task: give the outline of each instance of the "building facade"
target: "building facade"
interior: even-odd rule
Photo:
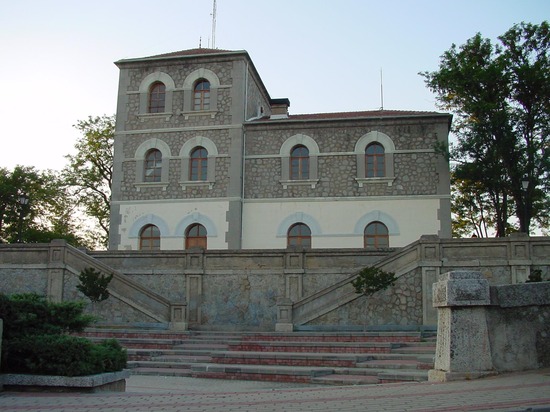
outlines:
[[[116,125],[110,239],[110,250],[179,250],[200,247],[208,249],[371,248],[402,247],[418,239],[424,234],[436,234],[443,238],[451,236],[449,163],[433,149],[440,144],[447,145],[451,115],[433,112],[397,111],[380,110],[376,111],[295,115],[288,114],[289,100],[271,98],[247,52],[204,49],[194,49],[151,57],[116,61],[120,71]]]

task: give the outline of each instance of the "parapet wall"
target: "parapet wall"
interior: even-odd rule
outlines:
[[[456,271],[443,274],[433,288],[434,305],[438,310],[438,331],[435,366],[430,372],[430,381],[443,381],[475,378],[497,373],[541,368],[550,366],[550,282],[495,286],[491,286],[480,272],[468,271]]]
[[[88,306],[105,322],[122,324],[143,323],[169,324],[177,319],[195,329],[274,330],[278,319],[278,303],[282,298],[291,301],[294,317],[290,321],[292,328],[333,326],[362,328],[366,316],[367,325],[436,326],[437,313],[432,304],[432,285],[441,273],[456,270],[478,270],[490,285],[523,283],[534,269],[541,270],[544,279],[550,278],[550,238],[518,236],[496,239],[441,239],[436,236],[425,236],[405,248],[382,250],[348,249],[278,250],[201,250],[149,252],[139,251],[84,252],[76,249],[59,240],[48,244],[31,244],[0,245],[0,292],[9,294],[31,292],[42,294],[54,300],[71,300],[84,298],[76,289],[79,272],[86,267],[94,267],[104,273],[115,273],[115,278],[110,286],[111,296],[107,301]],[[371,297],[366,301],[350,289],[350,282],[356,272],[371,264],[396,273],[399,279],[394,287]]]

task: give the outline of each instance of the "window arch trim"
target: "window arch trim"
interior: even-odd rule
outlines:
[[[199,68],[188,75],[184,80],[182,89],[184,94],[183,105],[183,111],[182,113],[186,119],[193,115],[199,115],[210,114],[213,118],[217,109],[217,100],[218,90],[220,87],[220,81],[217,75],[211,70],[204,68]],[[194,110],[195,84],[202,78],[210,83],[209,109],[205,110]]]
[[[374,210],[362,216],[356,223],[354,227],[354,234],[357,235],[363,236],[365,228],[371,223],[375,222],[379,222],[384,224],[388,229],[388,236],[395,236],[400,235],[400,230],[398,224],[393,217],[386,213],[382,211],[378,210]]]
[[[166,142],[156,138],[154,139],[150,139],[144,142],[137,148],[134,156],[136,164],[136,180],[135,185],[139,191],[142,187],[155,186],[162,186],[165,191],[168,184],[169,162],[171,155],[170,149]],[[145,162],[145,156],[152,149],[160,150],[162,157],[161,180],[160,182],[144,182]]]
[[[193,213],[188,215],[181,220],[177,225],[175,231],[175,236],[181,236],[185,237],[186,232],[188,227],[194,224],[200,224],[206,228],[207,234],[207,238],[214,237],[218,237],[218,232],[214,223],[209,217],[198,212]]]
[[[139,239],[140,234],[142,229],[149,224],[154,225],[159,229],[161,235],[161,239],[169,236],[169,228],[165,221],[157,215],[151,214],[146,215],[142,216],[135,221],[130,228],[129,231],[128,237],[132,239]]]
[[[318,173],[318,156],[320,153],[319,147],[315,140],[309,136],[301,134],[297,134],[290,137],[282,144],[280,149],[281,165],[281,175],[280,182],[283,186],[283,190],[290,186],[303,185],[309,185],[313,188],[315,188],[319,180]],[[307,179],[292,180],[290,174],[290,167],[291,151],[297,146],[303,146],[307,148],[309,152],[309,178]]]
[[[187,186],[203,186],[207,185],[211,190],[215,183],[216,169],[216,159],[218,155],[218,151],[214,142],[209,138],[201,136],[197,136],[185,142],[180,150],[179,155],[181,159],[181,179],[180,183],[183,190],[185,190]],[[191,181],[190,170],[191,154],[197,147],[203,147],[208,152],[207,165],[207,181]]]
[[[146,76],[141,82],[139,88],[139,114],[141,115],[154,116],[171,115],[173,111],[173,92],[175,88],[175,84],[172,78],[167,74],[163,72],[155,72]],[[150,90],[152,85],[157,82],[163,83],[165,86],[165,105],[164,112],[156,113],[149,113],[148,111]]]
[[[356,181],[357,181],[360,188],[367,183],[385,183],[389,186],[391,186],[395,178],[394,171],[394,161],[395,145],[391,138],[384,133],[376,131],[371,131],[360,138],[356,143],[354,151],[356,155],[357,171]],[[366,148],[372,143],[379,143],[384,149],[384,156],[385,170],[384,177],[366,177]]]
[[[308,226],[311,232],[311,236],[319,236],[323,233],[320,225],[315,218],[308,214],[303,212],[296,212],[282,220],[277,229],[277,237],[282,237],[286,238],[288,231],[293,225],[298,223],[302,223]]]

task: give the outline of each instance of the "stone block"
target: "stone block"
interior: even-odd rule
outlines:
[[[8,374],[4,375],[4,385],[11,390],[28,391],[74,392],[98,392],[105,391],[124,392],[126,387],[126,379],[131,375],[128,370],[85,376],[70,377],[62,376],[35,375],[15,374]]]
[[[433,307],[466,306],[481,306],[490,305],[490,290],[489,283],[480,272],[464,271],[455,271],[440,275],[439,282],[435,283],[433,287]]]

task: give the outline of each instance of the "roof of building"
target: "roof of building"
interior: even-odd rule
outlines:
[[[229,50],[218,49],[202,48],[196,48],[192,49],[184,50],[167,53],[146,57],[147,58],[151,58],[174,57],[180,57],[197,55],[206,54],[219,54],[232,53],[237,51]]]
[[[133,62],[161,59],[168,59],[182,57],[190,57],[203,55],[228,54],[243,54],[248,55],[247,51],[241,50],[225,50],[221,49],[199,48],[178,51],[166,53],[150,56],[135,58],[123,59],[116,62],[114,64]]]
[[[260,118],[252,121],[249,123],[266,122],[295,121],[335,120],[348,119],[380,118],[383,117],[413,117],[436,116],[443,116],[447,117],[452,115],[446,113],[422,111],[387,110],[374,110],[372,111],[338,112],[328,113],[322,113],[302,114],[290,115],[286,118],[279,118],[271,119],[267,117]]]

